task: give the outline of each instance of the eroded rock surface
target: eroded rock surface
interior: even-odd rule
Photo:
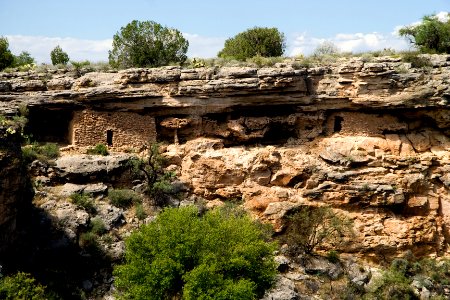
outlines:
[[[12,115],[20,104],[27,104],[30,110],[30,122],[36,136],[71,143],[73,114],[89,111],[108,118],[108,114],[139,115],[151,120],[152,139],[166,143],[165,152],[170,170],[175,171],[188,191],[189,199],[205,199],[209,208],[230,200],[241,200],[246,208],[259,218],[272,223],[277,231],[283,231],[283,217],[297,207],[307,205],[328,205],[352,219],[356,235],[353,242],[342,246],[340,251],[358,254],[375,260],[411,250],[417,255],[447,253],[450,221],[450,111],[448,102],[450,98],[450,55],[429,55],[431,66],[423,69],[415,68],[397,58],[381,57],[367,63],[360,58],[346,58],[327,66],[311,68],[295,68],[290,63],[268,68],[239,67],[184,69],[177,67],[123,70],[117,73],[89,73],[79,77],[74,74],[46,74],[28,73],[0,74],[0,111]],[[107,182],[110,166],[123,167],[121,158],[90,158],[86,156],[62,157],[53,169],[56,177],[75,176],[62,181],[85,185],[91,176],[97,182]],[[133,131],[134,136],[147,138],[139,124]],[[109,144],[107,134],[102,133],[93,140]],[[100,127],[77,124],[76,128],[94,131]],[[120,122],[114,122],[114,133],[119,132]],[[107,121],[100,129],[112,131]]]

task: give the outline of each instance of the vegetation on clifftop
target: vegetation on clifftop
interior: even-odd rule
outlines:
[[[188,49],[189,43],[177,29],[166,27],[153,21],[145,21],[141,22],[135,20],[120,29],[113,37],[113,49],[109,51],[109,62],[114,67],[126,68],[129,67],[155,67],[167,65],[174,63],[183,63],[187,58],[186,53]]]

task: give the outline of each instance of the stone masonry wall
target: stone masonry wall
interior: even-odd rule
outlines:
[[[104,112],[89,110],[75,112],[72,124],[72,144],[79,146],[93,146],[100,143],[116,148],[125,147],[132,147],[139,148],[148,143],[156,141],[156,135],[155,118],[130,112]],[[108,142],[107,133],[110,130],[111,136]]]

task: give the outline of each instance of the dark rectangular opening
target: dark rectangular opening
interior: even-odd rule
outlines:
[[[113,131],[111,130],[107,130],[106,134],[107,136],[106,135],[107,144],[108,146],[112,146],[113,144]]]
[[[337,133],[335,132],[339,132],[343,129],[342,128],[343,117],[339,116],[335,116],[334,121],[334,132]]]

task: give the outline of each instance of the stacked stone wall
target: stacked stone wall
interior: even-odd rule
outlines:
[[[156,141],[156,131],[155,120],[153,117],[130,112],[105,112],[90,110],[83,110],[75,113],[72,123],[72,130],[71,134],[72,144],[79,146],[93,146],[100,143],[116,148],[127,148],[125,147],[139,148],[149,143]],[[108,131],[110,136],[108,137]]]

